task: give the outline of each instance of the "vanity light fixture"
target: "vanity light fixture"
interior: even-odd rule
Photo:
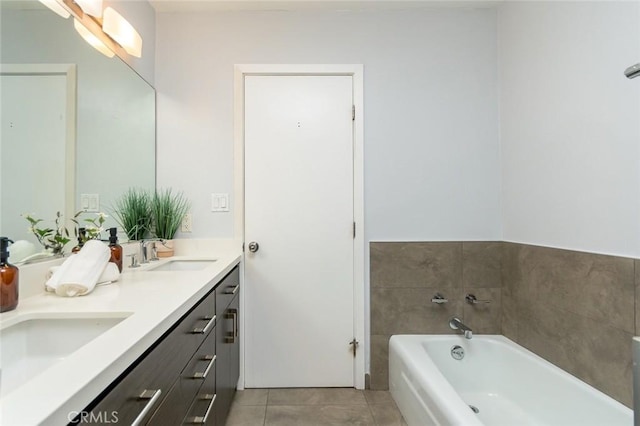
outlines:
[[[61,1],[57,0],[39,0],[42,4],[63,18],[67,19],[70,15],[70,12],[63,5]]]
[[[142,38],[132,25],[116,11],[112,7],[107,7],[103,12],[102,30],[120,45],[130,55],[140,58],[142,53]]]
[[[103,15],[103,0],[74,0],[77,5],[81,8],[83,12],[89,15],[99,18]]]
[[[110,49],[80,22],[74,18],[74,27],[77,32],[82,36],[84,40],[101,53],[110,58],[111,58],[116,54]]]

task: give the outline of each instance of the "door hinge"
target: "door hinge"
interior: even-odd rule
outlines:
[[[352,121],[355,121],[355,105],[352,105]]]
[[[353,237],[355,240],[356,234],[356,222],[353,222]]]
[[[243,242],[242,247],[242,252],[245,252],[245,245]]]
[[[357,347],[359,346],[359,342],[355,339],[357,338],[353,338],[348,344],[352,346],[352,350],[353,356],[355,359],[357,352]]]

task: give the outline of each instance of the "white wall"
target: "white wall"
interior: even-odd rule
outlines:
[[[500,71],[500,108],[502,163],[503,236],[510,241],[609,254],[639,257],[640,251],[640,79],[628,80],[622,75],[625,68],[640,61],[640,8],[638,2],[510,2],[501,6],[499,13]]]
[[[158,184],[186,191],[193,204],[193,233],[181,237],[233,237],[233,213],[210,213],[210,192],[233,192],[233,65],[239,63],[363,63],[365,72],[365,200],[366,240],[500,240],[500,175],[497,125],[496,14],[495,9],[432,9],[434,10],[335,12],[255,12],[157,13],[156,87],[158,94]]]

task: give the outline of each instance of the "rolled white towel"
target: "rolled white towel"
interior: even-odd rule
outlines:
[[[59,268],[46,283],[45,286],[49,291],[53,291],[60,296],[73,297],[88,294],[93,290],[105,268],[109,262],[110,252],[106,244],[96,240],[88,240],[78,254],[69,257]]]
[[[119,270],[116,264],[109,262],[106,266],[104,270],[98,279],[96,286],[103,285],[115,282],[119,280],[120,274]],[[48,281],[53,275],[61,266],[54,266],[49,269],[45,277],[45,281]],[[48,287],[45,283],[45,289],[48,291],[55,291],[55,289]]]

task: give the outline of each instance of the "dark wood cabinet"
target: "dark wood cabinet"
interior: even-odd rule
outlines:
[[[235,392],[239,375],[238,317],[239,313],[239,268],[238,265],[203,298],[82,412],[94,415],[85,416],[90,420],[108,414],[116,416],[119,424],[175,426],[182,424],[198,424],[224,426]],[[82,418],[78,418],[73,424],[83,424]]]
[[[216,413],[216,425],[225,425],[236,390],[240,373],[240,347],[239,340],[240,336],[239,329],[240,298],[238,297],[239,281],[239,276],[235,276],[237,281],[230,280],[231,286],[221,287],[216,295],[216,309],[220,309],[221,314],[218,324],[218,333],[216,337],[216,348],[220,363],[220,367],[216,375],[216,388],[219,404]],[[220,303],[221,299],[225,303]]]

